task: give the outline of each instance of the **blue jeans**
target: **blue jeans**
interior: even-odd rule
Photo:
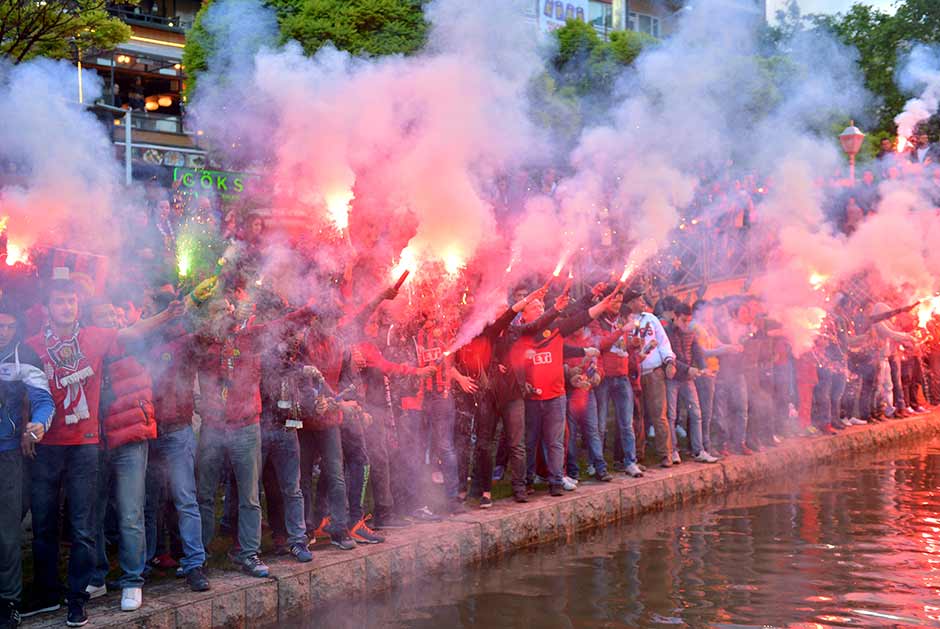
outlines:
[[[284,524],[287,535],[287,544],[298,544],[307,545],[304,511],[304,499],[300,485],[300,453],[297,430],[269,426],[262,432],[262,456],[261,469],[270,456],[273,464],[284,505]]]
[[[340,426],[333,426],[320,430],[302,429],[299,434],[301,461],[301,489],[304,497],[306,526],[308,533],[312,534],[323,517],[329,516],[331,520],[327,532],[333,535],[345,535],[348,529],[347,514],[347,494],[343,464],[343,455]],[[312,485],[312,469],[318,455],[320,474],[314,495]]]
[[[711,445],[711,425],[714,412],[715,388],[715,376],[703,375],[695,379],[695,387],[697,391],[701,411],[702,421],[702,446],[704,450],[710,451]]]
[[[0,503],[3,507],[0,511],[0,603],[11,602],[19,606],[22,592],[22,532],[24,461],[20,449],[0,451]]]
[[[567,475],[577,480],[579,472],[578,463],[577,438],[579,429],[587,446],[589,461],[594,466],[596,474],[603,475],[607,473],[607,466],[603,454],[602,444],[598,427],[598,421],[597,404],[594,391],[589,389],[586,396],[586,403],[578,403],[572,404],[572,398],[568,396],[567,411],[567,417],[569,432],[566,466]],[[579,394],[580,402],[585,402]]]
[[[426,397],[424,401],[424,415],[433,436],[433,441],[437,446],[439,456],[442,462],[442,472],[444,480],[445,496],[451,500],[456,500],[460,486],[458,475],[457,457],[454,439],[454,434],[456,418],[456,411],[453,398],[448,396],[431,398]]]
[[[526,420],[527,482],[531,485],[534,481],[536,466],[536,448],[542,447],[549,475],[549,485],[560,486],[562,482],[564,462],[564,434],[566,411],[566,396],[563,395],[549,400],[525,400]]]
[[[101,446],[100,454],[96,508],[96,548],[97,562],[90,583],[96,586],[104,585],[109,568],[104,533],[105,516],[110,498],[113,491],[119,531],[118,558],[123,573],[118,582],[121,588],[143,587],[143,572],[146,562],[146,534],[144,522],[144,505],[146,493],[146,473],[148,457],[148,441],[139,441],[126,444],[114,449]]]
[[[667,381],[667,410],[674,452],[678,453],[678,442],[676,436],[676,427],[680,409],[685,408],[688,412],[690,447],[693,456],[699,455],[703,448],[703,438],[702,413],[697,392],[694,381],[690,380],[680,381],[673,379]]]
[[[178,515],[179,531],[184,553],[181,565],[183,572],[187,573],[196,567],[200,567],[206,562],[206,555],[203,543],[201,517],[196,491],[195,462],[196,445],[194,432],[190,425],[180,429],[160,436],[151,442],[151,465],[155,460],[163,462],[168,474],[170,492]]]
[[[748,420],[748,392],[746,380],[744,374],[727,373],[723,371],[719,373],[716,383],[716,413],[724,423],[725,432],[728,436],[731,447],[741,449],[745,444]]]
[[[60,539],[59,516],[59,491],[63,486],[68,500],[68,516],[71,532],[71,543],[68,568],[68,600],[88,600],[86,589],[90,582],[96,564],[95,545],[95,505],[97,494],[99,448],[97,444],[71,446],[54,446],[39,444],[36,448],[36,457],[31,466],[31,485],[30,494],[33,530],[34,583],[38,591],[51,597],[56,596],[61,589],[58,565]]]
[[[840,418],[842,397],[846,387],[846,378],[843,373],[829,370],[820,366],[817,370],[818,380],[813,392],[815,409],[812,419],[815,426],[823,427],[836,421]]]
[[[606,426],[608,420],[609,406],[609,400],[613,400],[615,419],[617,423],[619,437],[624,456],[624,466],[628,466],[637,462],[636,451],[636,442],[633,424],[634,402],[634,392],[628,377],[624,376],[611,376],[604,378],[594,392],[596,397],[599,423]]]
[[[260,425],[254,424],[245,427],[230,429],[203,425],[198,443],[197,464],[198,476],[197,483],[203,546],[208,547],[214,535],[216,495],[227,458],[233,470],[238,488],[238,542],[240,547],[239,560],[244,561],[247,557],[260,553],[261,529],[261,511],[259,495],[259,484],[261,465],[261,442]]]

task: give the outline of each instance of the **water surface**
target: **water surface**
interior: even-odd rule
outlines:
[[[467,628],[664,627],[784,627],[808,629],[831,627],[940,627],[940,441],[891,453],[806,470],[785,482],[763,484],[711,501],[577,536],[569,542],[544,545],[475,567],[418,581],[374,599],[316,610],[307,627]]]

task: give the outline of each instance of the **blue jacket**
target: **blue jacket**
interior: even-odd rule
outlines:
[[[28,346],[16,343],[9,349],[4,351],[0,358],[0,452],[8,451],[19,448],[21,435],[25,426],[23,415],[26,399],[28,399],[32,423],[42,423],[48,432],[54,413],[54,402],[49,389],[48,380],[43,370],[39,356]]]

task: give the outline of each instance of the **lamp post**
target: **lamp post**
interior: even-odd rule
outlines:
[[[865,136],[854,124],[854,119],[850,123],[850,125],[838,136],[843,150],[849,158],[850,170],[850,179],[853,186],[856,180],[855,175],[855,163],[856,157],[862,146]]]

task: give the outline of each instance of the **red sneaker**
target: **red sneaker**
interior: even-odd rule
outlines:
[[[821,433],[828,435],[833,435],[838,434],[838,431],[829,424],[827,424],[819,429]]]

